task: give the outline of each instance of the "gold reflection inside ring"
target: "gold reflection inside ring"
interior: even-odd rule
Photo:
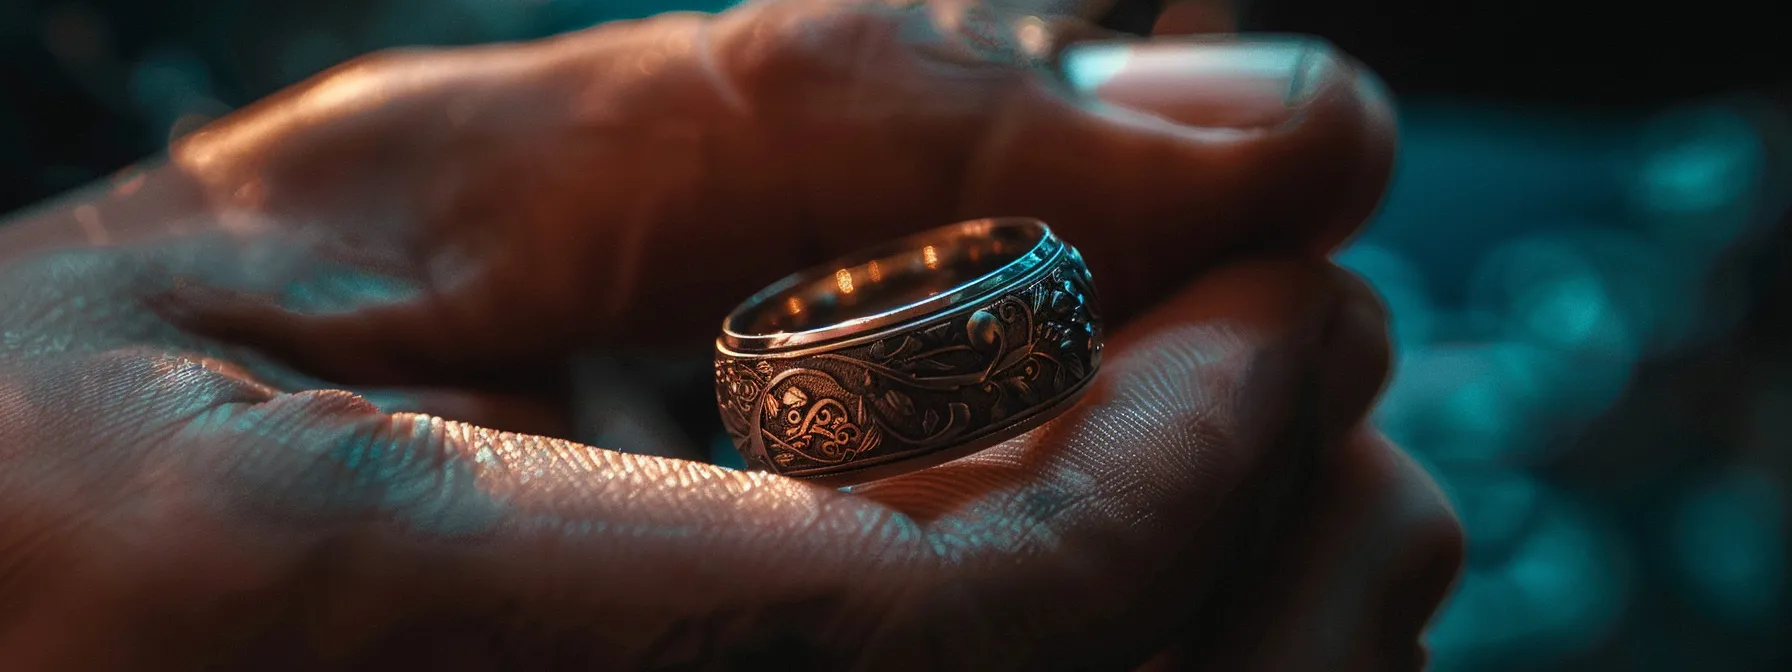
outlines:
[[[1041,226],[970,224],[924,241],[896,241],[858,256],[845,258],[785,280],[788,285],[731,315],[725,330],[730,333],[779,336],[814,331],[829,325],[842,325],[893,312],[996,273],[1039,244],[1045,234]]]

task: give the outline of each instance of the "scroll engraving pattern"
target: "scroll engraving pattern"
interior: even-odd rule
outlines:
[[[1048,274],[968,313],[869,343],[791,358],[735,358],[718,354],[716,365],[718,402],[726,428],[751,466],[793,475],[817,475],[846,470],[868,459],[924,454],[969,441],[1024,419],[1082,385],[1092,373],[1101,342],[1100,315],[1094,311],[1091,279],[1073,253]]]

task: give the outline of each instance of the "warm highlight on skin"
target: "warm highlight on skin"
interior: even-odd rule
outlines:
[[[169,163],[51,204],[0,232],[0,576],[0,667],[21,669],[360,668],[477,669],[711,667],[794,669],[1126,669],[1146,664],[1196,669],[1384,669],[1416,665],[1417,634],[1456,569],[1460,532],[1426,478],[1360,426],[1386,374],[1385,318],[1367,288],[1318,258],[1373,210],[1393,149],[1388,106],[1343,57],[1312,43],[1334,65],[1289,122],[1258,129],[1198,127],[1224,100],[1131,110],[1117,87],[1077,93],[1041,61],[996,58],[1056,42],[1004,31],[1075,25],[1068,16],[1012,23],[1043,6],[767,1],[714,16],[680,15],[615,25],[535,43],[374,57],[344,66],[200,131],[172,150]],[[1085,401],[1045,427],[967,460],[845,492],[691,462],[620,453],[553,437],[564,360],[581,351],[648,344],[703,357],[719,316],[746,291],[805,264],[958,218],[1036,214],[1077,245],[1095,270],[1115,329],[1102,375]],[[976,37],[941,31],[939,15],[976,9]],[[1400,541],[1385,557],[1349,553],[1365,538]]]

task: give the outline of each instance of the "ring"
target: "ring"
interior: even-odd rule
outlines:
[[[1039,221],[1020,217],[968,221],[917,234],[787,277],[748,299],[724,320],[715,362],[718,403],[725,427],[750,468],[836,485],[859,483],[943,463],[1022,434],[1061,413],[1084,393],[1100,365],[1103,331],[1091,276],[1080,254]]]

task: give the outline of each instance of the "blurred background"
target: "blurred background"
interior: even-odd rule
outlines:
[[[1440,474],[1471,536],[1468,572],[1430,634],[1436,670],[1792,670],[1792,591],[1787,574],[1792,449],[1792,279],[1792,72],[1792,47],[1770,1],[1712,0],[1686,5],[1621,3],[1608,0],[1259,0],[1240,13],[1244,27],[1326,35],[1383,74],[1401,102],[1404,144],[1392,197],[1368,233],[1343,254],[1343,261],[1379,286],[1394,310],[1399,363],[1379,424]],[[721,9],[719,0],[0,0],[0,212],[11,211],[97,178],[162,149],[168,139],[354,54],[392,45],[466,43],[540,35],[673,9]],[[696,445],[725,445],[709,409],[707,376],[623,358],[594,364],[605,379],[631,379],[693,401],[668,405],[702,412],[687,418],[608,402],[635,396],[593,392],[589,422],[603,444],[626,446],[641,434],[679,433]]]

